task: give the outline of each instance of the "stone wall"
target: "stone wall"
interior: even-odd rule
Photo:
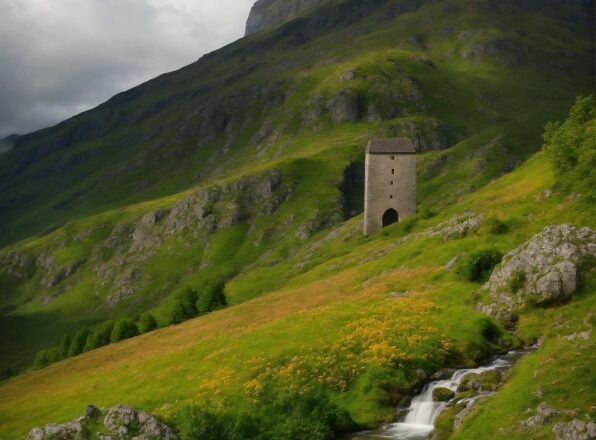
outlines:
[[[396,209],[400,220],[416,214],[416,159],[415,154],[367,154],[365,164],[366,175],[365,180],[365,199],[364,234],[368,235],[382,228],[382,216],[390,208]]]

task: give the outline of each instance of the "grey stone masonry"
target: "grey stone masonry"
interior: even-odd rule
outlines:
[[[385,226],[416,214],[416,167],[415,146],[410,140],[403,138],[393,139],[372,139],[367,146],[365,161],[365,185],[364,234],[369,235]]]

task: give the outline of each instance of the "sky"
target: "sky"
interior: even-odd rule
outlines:
[[[97,105],[119,92],[126,90],[160,74],[177,69],[195,61],[202,56],[243,36],[245,22],[254,0],[0,0],[0,138],[13,133],[22,134],[49,126]]]

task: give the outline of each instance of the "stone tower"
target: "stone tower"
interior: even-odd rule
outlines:
[[[393,139],[373,139],[368,143],[365,160],[365,191],[364,214],[364,234],[369,235],[385,226],[396,222],[402,219],[416,214],[416,161],[414,144],[410,140],[403,138]]]

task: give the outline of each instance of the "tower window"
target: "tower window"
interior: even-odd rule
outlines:
[[[391,195],[388,197],[391,199],[394,197]]]
[[[395,156],[393,155],[391,155],[391,160],[394,160],[395,158]]]
[[[392,176],[393,175],[395,174],[395,170],[393,168],[391,171]]]
[[[390,181],[390,184],[393,185],[393,181]]]

